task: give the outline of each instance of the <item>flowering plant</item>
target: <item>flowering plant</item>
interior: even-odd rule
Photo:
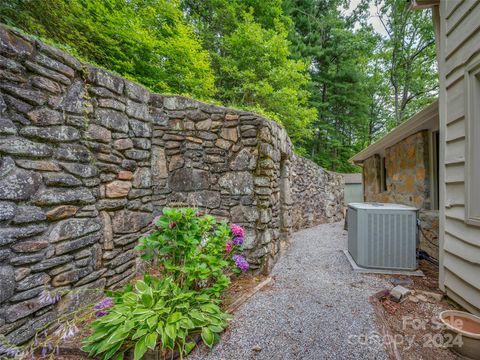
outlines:
[[[112,357],[123,358],[123,354],[131,348],[134,352],[134,360],[140,359],[148,349],[177,349],[181,355],[189,353],[195,345],[194,336],[200,334],[206,345],[211,346],[219,339],[219,333],[225,328],[230,316],[220,310],[219,305],[221,292],[230,284],[230,275],[248,270],[249,264],[241,254],[245,233],[241,226],[234,224],[228,225],[224,222],[217,223],[213,216],[201,214],[197,209],[188,208],[182,209],[165,208],[160,216],[154,219],[152,232],[141,240],[136,249],[143,253],[142,258],[154,264],[161,273],[160,279],[145,275],[144,280],[135,282],[135,286],[128,286],[123,293],[105,299],[94,307],[97,318],[92,325],[94,332],[84,342],[83,350],[94,356],[102,355],[104,360]]]
[[[210,215],[203,215],[196,209],[191,208],[179,209],[165,208],[163,214],[154,219],[153,224],[155,228],[151,234],[141,239],[140,244],[136,249],[144,253],[143,260],[155,260],[162,274],[171,277],[179,286],[211,294],[218,297],[225,288],[229,285],[230,281],[228,274],[234,272],[244,271],[248,269],[248,264],[245,259],[242,263],[235,260],[244,242],[244,229],[235,223],[229,226],[224,222],[217,223],[214,217]]]

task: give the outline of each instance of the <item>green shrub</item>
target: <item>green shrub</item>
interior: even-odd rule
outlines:
[[[225,222],[217,223],[214,217],[210,215],[200,216],[199,210],[190,208],[182,209],[165,208],[162,215],[154,219],[155,230],[148,236],[140,239],[140,244],[136,249],[145,253],[142,258],[148,261],[154,260],[164,275],[171,277],[182,288],[194,289],[199,291],[217,296],[230,284],[229,274],[231,270],[238,273],[239,269],[233,266],[232,252],[241,246],[232,244],[233,248],[227,248],[229,243],[232,239],[232,233],[229,227]]]
[[[111,294],[115,299],[106,298],[95,307],[97,319],[92,323],[93,334],[84,340],[83,350],[94,356],[103,355],[103,359],[109,359],[114,356],[122,360],[124,352],[134,348],[134,359],[140,359],[148,349],[172,350],[177,349],[181,355],[188,354],[195,345],[194,338],[200,334],[205,344],[210,347],[219,339],[219,334],[226,326],[230,316],[219,309],[220,295],[230,283],[230,275],[248,270],[249,265],[245,258],[238,253],[242,248],[244,240],[244,229],[234,223],[228,226],[226,222],[217,223],[212,215],[202,215],[196,208],[176,209],[165,208],[162,214],[152,222],[154,229],[149,235],[141,239],[136,249],[140,251],[144,260],[152,263],[160,272],[162,278],[156,278],[146,273],[143,281],[138,281],[133,285],[129,285],[122,291]]]
[[[225,328],[230,316],[219,309],[218,300],[212,300],[208,295],[199,293],[193,290],[187,291],[179,287],[171,277],[160,279],[145,275],[144,280],[137,281],[133,288],[129,288],[115,297],[115,304],[105,316],[101,316],[92,323],[94,333],[89,337],[85,339],[83,350],[94,356],[103,355],[103,359],[111,359],[115,354],[117,359],[122,359],[125,352],[130,349],[134,348],[134,360],[141,359],[148,349],[155,350],[160,342],[162,349],[177,349],[181,355],[188,354],[195,346],[194,336],[200,334],[205,344],[210,347],[219,339],[219,334]]]

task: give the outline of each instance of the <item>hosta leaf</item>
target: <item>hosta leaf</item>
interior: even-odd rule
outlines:
[[[153,328],[157,326],[158,319],[158,315],[154,315],[156,316],[153,316],[147,319],[147,325],[150,327],[148,328]]]
[[[175,312],[168,317],[167,322],[167,323],[171,324],[176,322],[180,320],[182,317],[182,313],[178,312]]]
[[[214,314],[219,312],[219,309],[217,305],[210,303],[208,304],[203,305],[199,308],[201,308],[201,310],[211,314]]]
[[[211,330],[211,331],[215,333],[219,333],[223,331],[223,327],[216,325],[211,325],[207,327]]]
[[[143,337],[139,339],[135,345],[134,352],[134,360],[140,360],[148,349],[145,343],[145,337]]]
[[[202,322],[206,320],[205,319],[204,315],[197,310],[191,310],[189,314],[191,318],[198,320]]]
[[[167,324],[165,328],[165,332],[167,336],[171,339],[175,339],[177,337],[176,330],[175,326],[171,324]]]
[[[152,350],[154,350],[156,346],[158,334],[156,332],[152,332],[146,336],[145,341],[146,346]]]
[[[187,342],[185,345],[185,354],[188,354],[195,348],[196,344],[195,342]]]
[[[148,291],[149,287],[144,281],[140,280],[136,282],[135,287],[139,293],[143,293],[147,291]]]
[[[141,329],[138,329],[132,337],[132,341],[133,340],[137,339],[143,336],[147,333],[148,330],[144,328],[139,328]]]
[[[209,328],[205,327],[203,328],[202,329],[201,336],[205,344],[211,348],[214,343],[214,334]]]

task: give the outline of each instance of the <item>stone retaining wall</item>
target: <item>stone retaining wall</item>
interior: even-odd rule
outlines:
[[[345,181],[342,175],[324,170],[313,162],[300,156],[294,156],[292,175],[292,198],[293,202],[292,217],[293,229],[297,230],[323,223],[335,221],[340,221],[343,217],[343,210],[344,206],[343,202]]]
[[[0,26],[0,332],[17,344],[31,338],[35,331],[63,313],[89,302],[100,294],[94,289],[116,288],[135,276],[138,260],[133,249],[138,238],[148,230],[150,221],[165,206],[197,206],[210,213],[245,226],[247,254],[254,270],[268,272],[282,247],[289,242],[292,230],[320,222],[338,220],[341,216],[342,184],[336,176],[293,154],[291,142],[281,126],[256,114],[207,104],[183,97],[151,94],[141,86],[81,62],[59,50]],[[44,288],[76,289],[54,306],[41,303],[38,296]]]

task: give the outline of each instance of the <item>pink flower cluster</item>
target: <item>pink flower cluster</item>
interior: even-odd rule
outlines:
[[[230,228],[234,237],[244,237],[244,229],[240,226],[236,224],[232,224],[231,223]]]
[[[231,224],[230,227],[233,237],[233,239],[226,242],[225,247],[225,251],[228,253],[232,252],[232,251],[236,245],[240,246],[243,245],[245,232],[243,228],[236,224]],[[236,254],[232,257],[237,267],[243,271],[247,271],[249,269],[249,265],[246,259],[242,255]]]

